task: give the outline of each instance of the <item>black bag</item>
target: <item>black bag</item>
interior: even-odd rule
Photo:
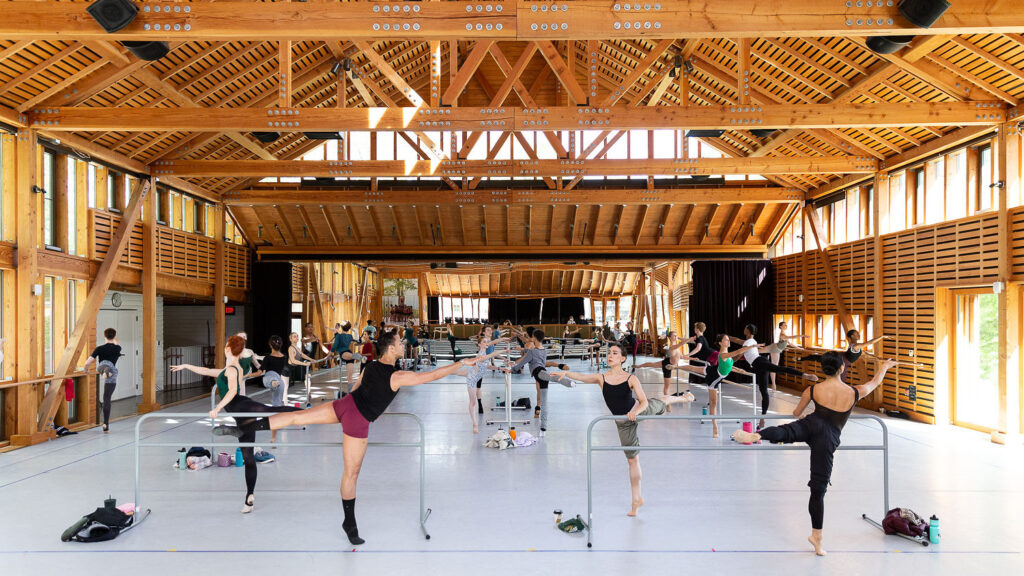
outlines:
[[[513,404],[514,407],[528,409],[532,407],[530,399],[527,397],[523,397],[525,398],[520,398],[516,400]]]
[[[62,533],[61,540],[65,542],[71,541],[86,542],[98,542],[111,540],[117,537],[122,530],[131,526],[134,518],[114,507],[101,507],[82,518]]]
[[[186,457],[193,457],[197,456],[201,457],[204,456],[208,458],[212,458],[212,455],[210,451],[204,448],[200,447],[192,447],[187,451]]]

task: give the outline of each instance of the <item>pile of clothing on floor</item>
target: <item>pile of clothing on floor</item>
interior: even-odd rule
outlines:
[[[482,446],[504,450],[510,448],[531,446],[537,443],[537,438],[532,435],[528,432],[522,431],[518,433],[515,439],[511,438],[508,432],[502,429],[500,429],[484,442]]]

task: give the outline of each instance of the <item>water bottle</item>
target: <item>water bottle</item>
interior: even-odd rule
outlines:
[[[928,535],[930,543],[934,544],[938,544],[940,540],[940,533],[939,520],[936,515],[932,515],[930,519],[929,524]]]
[[[185,448],[181,448],[178,452],[178,466],[179,470],[183,470],[187,468],[187,454]]]
[[[510,430],[510,436],[513,441],[516,439],[516,431],[514,426],[512,426]]]
[[[244,459],[243,454],[241,448],[236,448],[235,459],[235,466],[240,467],[244,466]]]
[[[500,396],[496,396],[495,402],[495,406],[497,407],[501,407],[502,405],[501,397]]]
[[[705,404],[702,408],[702,415],[708,415],[709,405],[710,404]]]

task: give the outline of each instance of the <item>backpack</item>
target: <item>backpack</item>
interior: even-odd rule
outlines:
[[[929,524],[925,520],[910,509],[902,508],[895,508],[887,512],[882,522],[882,526],[885,534],[890,535],[900,534],[914,538],[918,538],[927,537]]]
[[[517,399],[513,404],[513,407],[529,409],[532,407],[530,399],[527,397]]]
[[[130,516],[115,507],[101,507],[82,518],[62,533],[61,540],[65,542],[71,541],[84,542],[99,542],[111,540],[117,537],[121,531],[131,526],[134,520],[134,516]]]

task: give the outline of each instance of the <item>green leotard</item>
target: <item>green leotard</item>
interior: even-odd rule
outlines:
[[[226,368],[217,375],[216,381],[216,385],[218,392],[219,397],[224,398],[227,394],[229,390],[228,381],[225,372],[226,372]]]
[[[732,358],[719,358],[717,371],[719,375],[723,377],[727,376],[730,374],[733,367],[734,361]]]

